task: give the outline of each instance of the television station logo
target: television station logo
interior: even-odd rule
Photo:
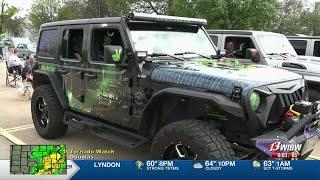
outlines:
[[[294,144],[282,143],[280,140],[269,145],[269,150],[271,153],[272,158],[298,158],[302,155],[298,152],[300,152],[302,148],[302,144]]]

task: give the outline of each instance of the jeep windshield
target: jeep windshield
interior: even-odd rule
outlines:
[[[285,36],[279,35],[269,34],[267,35],[258,35],[258,40],[263,50],[266,55],[278,55],[289,54],[295,56],[297,55],[294,49],[290,43]]]
[[[133,23],[129,25],[131,37],[133,42],[134,47],[136,51],[146,51],[150,54],[161,54],[182,55],[186,54],[194,56],[217,56],[216,51],[213,45],[210,41],[203,29],[196,26],[189,26],[167,25],[153,24],[137,23]]]

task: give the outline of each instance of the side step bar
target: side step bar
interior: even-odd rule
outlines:
[[[88,129],[94,134],[102,138],[128,148],[133,149],[137,148],[145,144],[149,141],[148,139],[144,137],[128,131],[97,121],[91,118],[81,116],[72,112],[68,111],[66,111],[64,116],[64,120],[63,120],[66,125],[74,127],[80,129]]]

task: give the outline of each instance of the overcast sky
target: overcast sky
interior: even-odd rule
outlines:
[[[21,11],[19,12],[19,16],[24,16],[30,11],[31,7],[31,4],[36,0],[5,0],[6,3],[12,6],[14,6],[20,9]]]
[[[31,5],[35,0],[5,0],[5,2],[22,10],[20,11],[19,16],[25,16],[30,11]],[[320,1],[320,0],[305,0],[305,1],[310,3],[310,5],[314,4],[314,2],[319,1]]]

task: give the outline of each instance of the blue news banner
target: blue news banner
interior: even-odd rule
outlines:
[[[198,178],[199,180],[208,179],[236,179],[249,179],[256,178],[260,180],[276,178],[295,180],[293,179],[306,180],[311,179],[316,180],[320,180],[320,161],[314,160],[305,160],[281,161],[273,160],[251,161],[246,160],[236,161],[229,161],[203,160],[199,161],[159,160],[146,160],[140,161],[130,160],[128,161],[104,160],[96,161],[74,161],[81,168],[71,179],[83,179],[108,177],[109,178],[136,178],[161,179],[165,178],[184,179],[193,179]]]

